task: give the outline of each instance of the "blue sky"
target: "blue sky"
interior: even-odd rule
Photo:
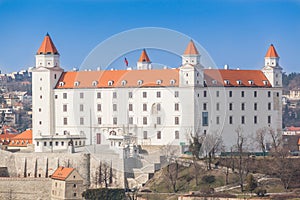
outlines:
[[[218,66],[228,64],[233,68],[250,69],[260,69],[263,64],[263,59],[269,45],[274,44],[281,58],[280,62],[285,71],[290,72],[294,71],[300,72],[299,56],[300,48],[300,1],[278,0],[226,0],[172,0],[168,1],[164,0],[118,0],[114,1],[104,0],[53,0],[49,1],[33,0],[0,0],[0,69],[5,72],[9,72],[34,66],[34,55],[41,43],[45,35],[48,31],[61,55],[61,62],[65,69],[71,69],[80,65],[91,50],[101,42],[113,35],[130,29],[144,27],[163,27],[184,33],[200,43],[208,52]],[[153,56],[149,55],[152,60],[162,63],[164,62],[162,57],[154,53]],[[178,59],[169,58],[168,65],[178,66]],[[130,57],[130,63],[135,61]]]

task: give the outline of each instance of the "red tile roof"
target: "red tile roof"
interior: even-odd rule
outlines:
[[[14,146],[25,147],[29,144],[32,144],[32,130],[29,129],[25,131],[20,134],[16,135],[13,138],[12,137],[8,146]]]
[[[288,131],[300,131],[300,127],[296,127],[292,126],[290,127],[286,127],[285,130]]]
[[[37,52],[37,54],[59,54],[49,34],[47,32],[47,34],[44,39],[40,47]]]
[[[273,44],[271,44],[265,56],[266,57],[279,57],[279,56],[276,51],[275,46],[274,48]]]
[[[206,85],[210,87],[218,86],[231,87],[271,87],[271,85],[268,81],[265,86],[265,83],[263,82],[268,80],[261,70],[237,70],[209,69],[205,69],[204,72],[204,80],[206,81]]]
[[[75,168],[68,168],[60,166],[61,167],[58,167],[54,173],[53,173],[51,177],[52,179],[61,180],[66,180],[70,174],[71,174],[74,169]]]
[[[298,145],[300,145],[300,137],[298,140]]]
[[[189,44],[188,44],[186,49],[184,53],[184,55],[195,55],[199,54],[199,53],[193,41],[194,40],[190,40]]]
[[[151,62],[149,58],[145,49],[143,49],[143,50],[140,57],[138,61],[141,62]]]

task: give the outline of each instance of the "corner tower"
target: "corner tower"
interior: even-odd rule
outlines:
[[[137,63],[137,69],[140,70],[147,70],[152,69],[151,62],[149,58],[145,49],[144,48],[139,59]]]
[[[279,58],[280,58],[273,44],[271,44],[265,56],[265,64],[262,70],[265,75],[268,79],[270,83],[273,87],[282,87],[282,69],[280,65],[279,64]]]
[[[59,58],[60,56],[48,32],[42,43],[35,56],[36,60],[36,65],[33,70],[32,77],[32,101],[33,118],[32,122],[33,126],[33,141],[35,148],[35,152],[49,152],[53,150],[52,142],[51,140],[53,137],[55,131],[54,108],[54,89],[63,71],[60,67],[60,62]]]

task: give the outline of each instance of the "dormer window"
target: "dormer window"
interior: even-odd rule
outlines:
[[[171,79],[170,81],[170,85],[174,85],[176,82],[176,80],[175,79]]]
[[[224,80],[224,83],[227,85],[231,84],[230,83],[230,81],[228,80]]]
[[[242,85],[242,81],[240,80],[238,80],[236,81],[238,85]]]
[[[64,86],[65,83],[63,82],[59,82],[59,86],[61,87]]]
[[[79,81],[75,81],[74,83],[74,87],[75,85],[76,87],[79,86],[80,82],[79,84]]]
[[[268,81],[266,80],[264,80],[263,83],[266,87],[268,85]]]
[[[142,85],[143,84],[143,80],[138,80],[137,83],[138,85]]]
[[[115,81],[112,80],[108,81],[108,86],[112,86],[114,82]]]
[[[121,85],[124,86],[128,83],[127,82],[126,80],[122,80]]]
[[[157,80],[156,83],[157,85],[161,85],[162,84],[162,80]]]
[[[254,81],[252,80],[248,80],[249,85],[254,85]]]
[[[217,81],[216,80],[212,80],[212,84],[215,85],[217,84]]]
[[[92,86],[97,86],[98,82],[99,81],[93,81],[92,84]]]

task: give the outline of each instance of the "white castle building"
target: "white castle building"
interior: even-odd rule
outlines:
[[[60,56],[48,33],[36,55],[36,65],[33,71],[33,137],[36,152],[48,152],[67,149],[71,140],[75,147],[87,145],[108,144],[113,147],[123,147],[127,142],[143,145],[164,145],[168,144],[186,146],[189,140],[190,134],[220,134],[228,147],[235,144],[236,130],[239,126],[247,136],[253,136],[259,128],[268,127],[276,130],[281,129],[282,115],[281,97],[282,93],[282,69],[279,65],[279,57],[273,45],[270,46],[265,57],[265,65],[261,70],[205,69],[201,64],[201,57],[194,43],[190,41],[182,57],[182,65],[175,69],[152,69],[150,59],[144,49],[137,63],[137,69],[129,70],[71,71],[65,72],[60,66]]]

